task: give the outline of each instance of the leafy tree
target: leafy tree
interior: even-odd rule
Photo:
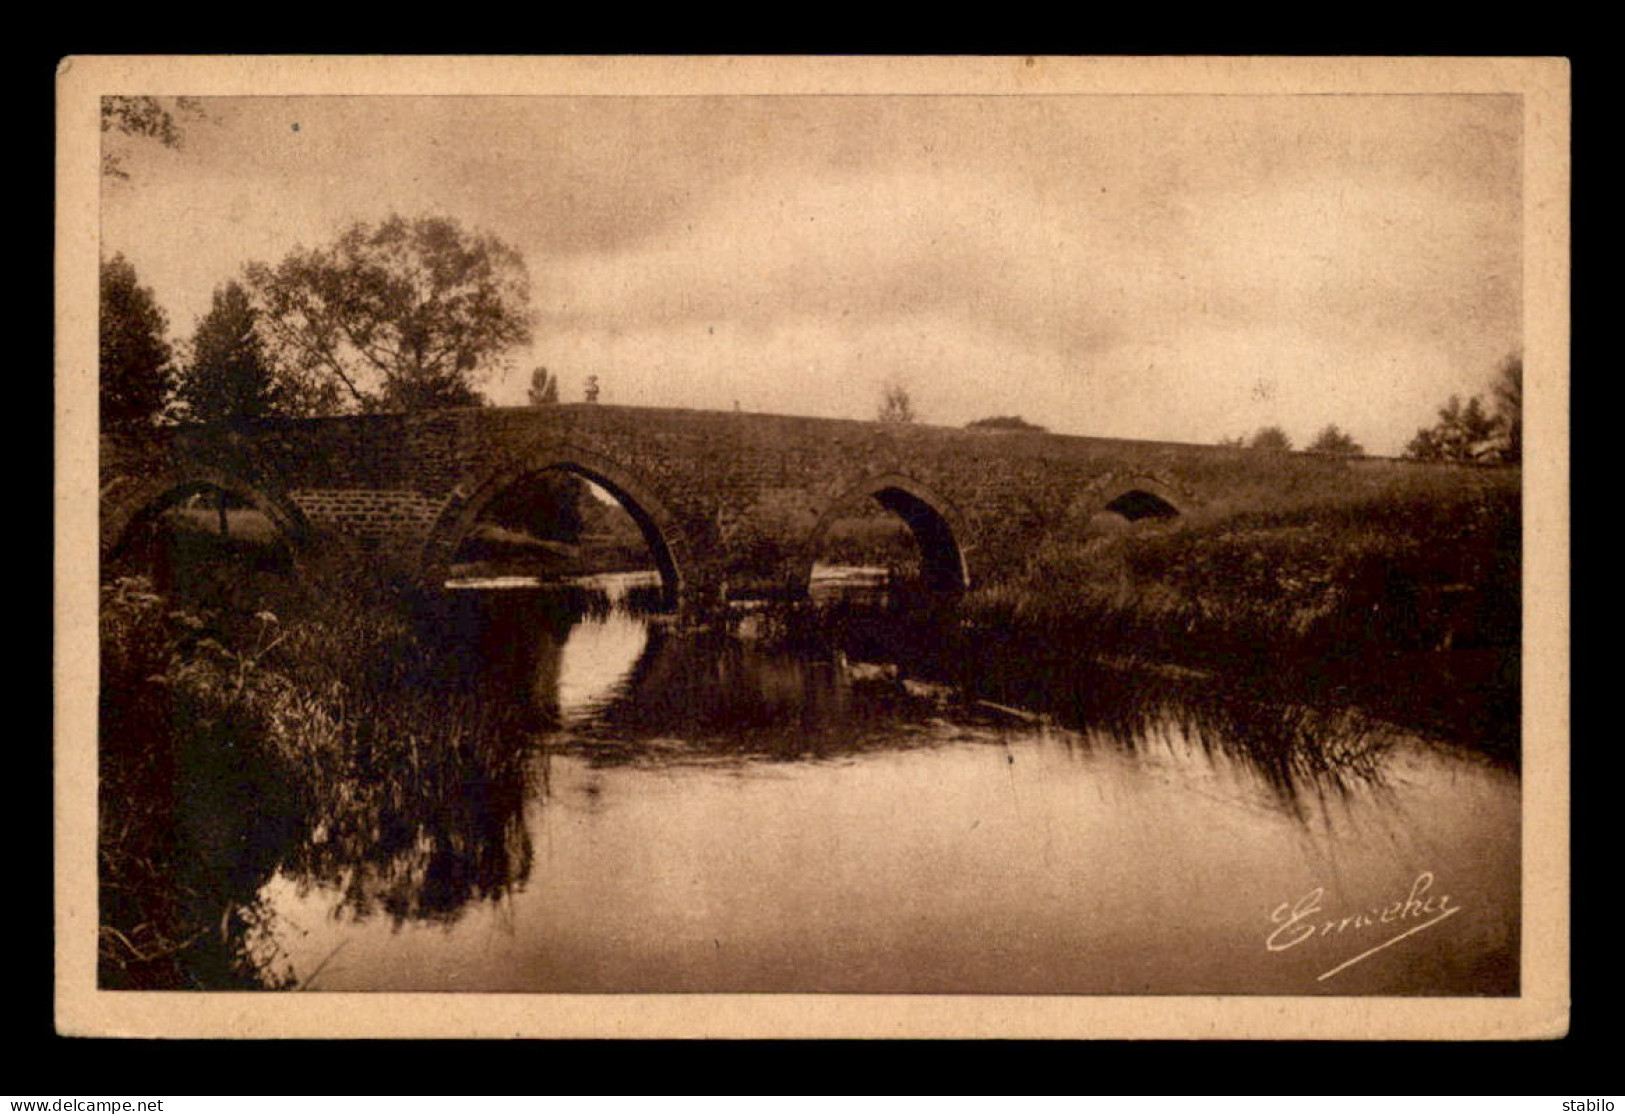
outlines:
[[[1290,437],[1278,426],[1271,426],[1262,428],[1255,432],[1248,443],[1249,448],[1255,450],[1284,452],[1292,450],[1292,443]]]
[[[550,374],[546,368],[539,366],[533,371],[529,391],[529,405],[534,407],[556,405],[559,401],[559,382],[557,376]]]
[[[296,250],[275,267],[255,263],[247,270],[277,362],[304,382],[305,394],[336,410],[412,410],[481,404],[473,379],[489,370],[507,350],[530,340],[528,271],[518,253],[492,235],[466,232],[454,219],[436,217],[411,219],[394,216],[375,226],[362,221],[348,228],[330,247]]]
[[[973,429],[1045,432],[1045,427],[1031,423],[1018,416],[1002,416],[979,419],[968,423],[966,428]]]
[[[1511,356],[1501,366],[1492,387],[1495,400],[1497,418],[1502,424],[1504,443],[1502,454],[1504,459],[1510,463],[1521,463],[1522,418],[1522,396],[1523,364],[1521,356]]]
[[[877,415],[877,420],[884,423],[901,424],[913,423],[917,416],[912,406],[911,398],[907,388],[893,383],[885,388],[882,405]]]
[[[1350,436],[1334,424],[1327,424],[1307,447],[1307,451],[1312,452],[1337,455],[1359,455],[1364,453],[1363,447]]]
[[[133,265],[121,254],[101,264],[99,345],[100,398],[103,425],[111,426],[150,424],[160,417],[173,381],[172,350],[165,337],[168,322],[149,288],[140,286]]]
[[[1438,462],[1446,459],[1444,447],[1435,427],[1421,428],[1407,445],[1403,456],[1408,459],[1427,462]]]
[[[1482,459],[1495,452],[1503,429],[1501,420],[1485,412],[1480,396],[1473,396],[1464,406],[1458,396],[1452,395],[1446,405],[1438,410],[1438,422],[1432,427],[1420,429],[1407,447],[1406,456],[1415,460],[1463,462]]]
[[[241,284],[231,281],[214,292],[211,310],[200,323],[192,343],[190,360],[182,370],[175,395],[183,416],[195,422],[216,423],[258,419],[280,412],[283,394],[257,329],[258,314]]]

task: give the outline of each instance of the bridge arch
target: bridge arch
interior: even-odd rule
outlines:
[[[680,523],[648,481],[630,469],[597,452],[565,443],[546,443],[483,472],[468,477],[453,490],[428,533],[419,563],[421,577],[435,588],[447,581],[456,553],[489,505],[512,486],[549,471],[563,471],[585,478],[610,492],[635,521],[656,563],[668,604],[675,604],[685,590],[692,562],[689,544]]]
[[[1165,479],[1146,473],[1112,474],[1093,485],[1073,506],[1081,521],[1087,521],[1095,515],[1104,512],[1115,513],[1130,522],[1145,520],[1164,520],[1188,515],[1198,504],[1191,492]]]
[[[798,571],[800,589],[805,591],[811,582],[813,566],[836,519],[871,498],[903,520],[911,530],[920,549],[923,575],[926,585],[936,591],[963,592],[971,583],[961,539],[969,536],[964,520],[952,503],[916,479],[899,473],[888,473],[862,479],[833,501],[819,518],[808,537]]]
[[[103,562],[113,560],[125,549],[137,526],[156,517],[187,496],[207,488],[219,489],[255,508],[270,521],[287,544],[297,567],[312,534],[305,516],[291,500],[223,470],[199,464],[190,464],[178,467],[167,467],[138,480],[117,480],[105,486],[100,493],[100,551]]]

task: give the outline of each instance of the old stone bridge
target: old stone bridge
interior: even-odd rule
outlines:
[[[347,545],[426,585],[443,585],[459,546],[489,504],[512,485],[554,468],[586,477],[615,495],[638,523],[674,599],[713,600],[763,591],[804,592],[825,533],[836,518],[872,498],[907,523],[919,543],[925,579],[944,591],[997,581],[1047,537],[1109,507],[1128,519],[1240,511],[1282,487],[1396,483],[1410,467],[1392,461],[1331,459],[1302,454],[1263,454],[1230,448],[767,415],[578,404],[536,408],[490,408],[252,423],[228,429],[185,427],[103,436],[100,469],[102,556],[113,558],[139,524],[193,491],[218,488],[262,510],[298,554]]]

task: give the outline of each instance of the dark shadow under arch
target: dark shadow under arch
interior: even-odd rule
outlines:
[[[1130,523],[1168,521],[1189,515],[1195,501],[1190,493],[1156,476],[1142,473],[1120,474],[1086,494],[1073,504],[1073,513],[1082,512],[1078,521],[1087,521],[1091,516],[1104,512],[1116,514]]]
[[[567,445],[548,445],[467,481],[455,489],[430,531],[419,563],[423,580],[436,589],[447,581],[456,552],[486,508],[512,486],[549,471],[563,471],[589,480],[612,494],[636,523],[660,573],[665,603],[675,606],[687,585],[685,578],[690,562],[684,535],[676,519],[655,494],[649,484],[619,464],[599,454]]]
[[[302,512],[290,501],[228,473],[207,467],[189,467],[164,471],[126,486],[105,490],[100,525],[100,551],[103,562],[113,561],[125,550],[138,527],[155,519],[188,495],[207,489],[222,490],[259,511],[272,523],[287,546],[297,571],[310,539],[310,528]]]
[[[810,583],[813,568],[831,526],[843,514],[871,498],[904,521],[913,534],[921,554],[923,581],[933,592],[962,593],[971,585],[968,568],[959,539],[965,536],[964,522],[948,502],[914,479],[896,473],[864,479],[834,501],[821,516],[809,536],[800,573],[800,587],[804,592]]]
[[[1166,519],[1179,517],[1180,511],[1166,500],[1155,494],[1139,488],[1134,488],[1114,498],[1103,506],[1102,510],[1116,514],[1131,522],[1146,519]]]

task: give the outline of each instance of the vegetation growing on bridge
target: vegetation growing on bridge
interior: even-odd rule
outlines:
[[[878,421],[889,424],[910,424],[918,420],[918,415],[914,407],[910,391],[904,385],[893,383],[887,385],[883,392],[882,402],[876,416]]]

